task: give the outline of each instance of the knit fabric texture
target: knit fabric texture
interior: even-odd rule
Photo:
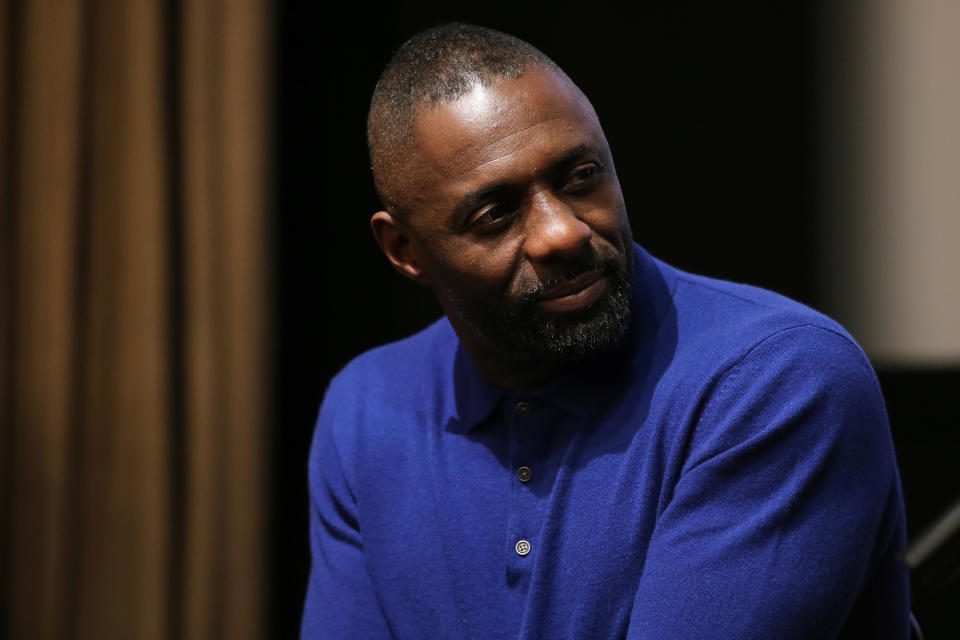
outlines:
[[[862,351],[840,325],[807,307],[769,291],[688,274],[655,259],[636,245],[631,331],[621,348],[531,391],[503,391],[482,380],[445,318],[405,340],[372,350],[355,359],[331,381],[318,418],[309,464],[312,565],[302,625],[302,638],[492,639],[816,639],[837,638],[905,639],[909,637],[909,580],[900,559],[906,540],[902,496],[885,409],[876,378]]]

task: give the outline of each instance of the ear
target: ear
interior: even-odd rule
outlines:
[[[404,223],[396,219],[388,211],[379,211],[372,216],[370,223],[373,234],[379,246],[393,267],[403,275],[408,278],[422,284],[430,284],[423,270],[423,265],[416,255],[415,240]]]

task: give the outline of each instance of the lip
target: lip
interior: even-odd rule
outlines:
[[[587,307],[597,301],[606,290],[607,282],[603,271],[598,270],[582,274],[570,280],[562,285],[541,293],[536,300],[537,306],[544,310],[556,312],[567,312]]]

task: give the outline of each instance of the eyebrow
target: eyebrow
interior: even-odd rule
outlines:
[[[456,204],[455,211],[459,213],[473,209],[493,196],[505,193],[511,191],[514,187],[513,183],[505,182],[499,182],[484,186],[468,193]]]
[[[454,208],[454,219],[459,219],[466,211],[471,211],[482,203],[495,196],[504,194],[516,190],[516,184],[507,181],[485,185],[464,195]],[[570,165],[588,155],[600,155],[600,151],[595,145],[582,143],[565,151],[552,161],[541,173],[554,174],[560,172]]]
[[[551,165],[547,170],[550,172],[555,172],[561,170],[588,155],[600,155],[600,149],[590,144],[583,143],[575,146],[561,154]]]

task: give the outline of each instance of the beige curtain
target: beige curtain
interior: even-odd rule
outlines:
[[[266,215],[268,192],[269,14],[262,0],[0,0],[0,525],[0,635],[16,639],[265,638],[267,468],[269,239]]]
[[[956,68],[960,57],[960,3],[953,0],[871,0],[857,3],[840,3],[827,14],[843,18],[831,20],[823,44],[828,47],[823,72],[831,90],[825,93],[823,158],[826,212],[822,219],[821,287],[826,295],[826,309],[852,331],[874,362],[884,368],[957,369],[960,365],[960,152],[960,74]]]

